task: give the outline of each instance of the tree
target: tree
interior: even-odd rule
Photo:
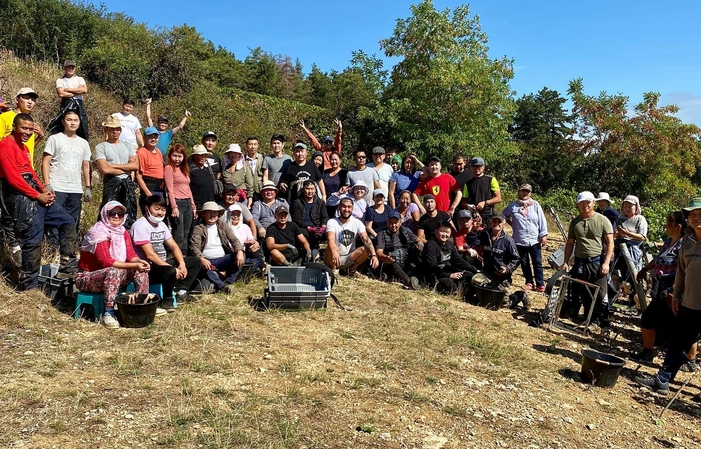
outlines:
[[[684,204],[696,190],[690,179],[694,176],[701,161],[701,153],[698,142],[701,137],[701,130],[697,125],[683,123],[674,115],[679,111],[677,106],[659,106],[660,93],[645,93],[642,102],[634,108],[635,115],[629,117],[628,97],[618,94],[612,96],[603,91],[597,98],[583,94],[583,83],[581,78],[570,82],[569,91],[574,105],[573,111],[577,118],[575,130],[578,136],[573,149],[585,157],[585,169],[594,174],[598,187],[620,196],[635,194],[644,202],[663,202],[676,205]]]
[[[391,81],[385,90],[380,106],[369,115],[379,122],[385,121],[402,145],[407,149],[425,155],[438,152],[448,157],[457,152],[483,156],[493,163],[506,158],[514,150],[509,138],[508,130],[514,107],[508,82],[513,77],[512,60],[505,57],[493,60],[488,57],[487,35],[481,31],[478,16],[470,17],[468,6],[459,6],[451,13],[449,9],[437,12],[431,0],[425,0],[411,7],[412,17],[398,20],[392,36],[379,42],[387,57],[403,58],[392,70]]]

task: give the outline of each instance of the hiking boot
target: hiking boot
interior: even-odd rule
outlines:
[[[175,297],[177,302],[180,303],[192,302],[193,300],[192,296],[187,292],[181,294],[176,293]]]
[[[160,306],[163,309],[167,311],[165,312],[171,313],[176,311],[176,307],[172,299],[168,299],[168,300],[165,299],[161,301]]]
[[[103,326],[107,328],[108,329],[116,329],[120,328],[119,322],[114,314],[115,313],[105,312],[103,315],[102,322]]]
[[[156,310],[155,316],[158,317],[166,315],[168,312],[164,309],[160,307],[159,306]]]
[[[535,288],[535,291],[541,293],[545,293],[546,291],[546,286],[544,285],[540,285]]]
[[[234,292],[235,289],[233,284],[227,284],[219,291],[221,292],[227,295],[228,295]]]
[[[667,395],[669,392],[669,383],[660,380],[658,374],[651,376],[636,376],[634,379],[635,382],[639,384],[647,387],[651,389],[661,395]]]
[[[631,359],[638,362],[652,362],[654,359],[655,353],[653,349],[649,349],[645,348],[643,350],[631,356]]]
[[[697,370],[697,364],[695,360],[688,360],[680,367],[680,371],[687,372],[693,372]]]
[[[529,283],[525,283],[527,284],[523,285],[522,289],[528,291],[533,291],[534,289],[534,288],[533,284]]]

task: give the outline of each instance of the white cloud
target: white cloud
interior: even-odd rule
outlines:
[[[693,123],[701,127],[701,94],[686,92],[672,92],[662,95],[660,102],[661,105],[668,105],[673,104],[679,107],[679,112],[675,115],[685,123]]]

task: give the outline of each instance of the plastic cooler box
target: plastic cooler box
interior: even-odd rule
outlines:
[[[331,292],[331,281],[328,273],[319,268],[298,266],[282,267],[269,266],[267,274],[268,284],[264,294],[264,303],[267,308],[302,309],[303,308],[323,308],[327,306],[327,300]]]

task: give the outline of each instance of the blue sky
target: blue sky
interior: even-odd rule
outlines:
[[[570,80],[580,77],[584,80],[585,94],[596,95],[602,91],[630,96],[630,108],[642,100],[643,92],[653,91],[662,93],[662,104],[677,104],[681,109],[678,115],[683,121],[701,125],[701,63],[698,56],[701,46],[701,0],[681,0],[666,3],[646,0],[599,0],[564,2],[537,0],[475,0],[469,3],[472,13],[479,15],[482,28],[489,36],[490,56],[497,57],[507,56],[515,60],[515,76],[510,85],[518,97],[547,87],[565,94]],[[352,51],[359,49],[383,57],[378,44],[379,39],[391,36],[396,20],[410,16],[410,5],[419,0],[356,0],[347,2],[297,1],[192,1],[146,2],[134,0],[101,0],[110,12],[123,12],[152,27],[168,27],[185,24],[193,26],[207,39],[226,48],[242,60],[256,46],[274,54],[284,54],[300,60],[307,72],[315,62],[322,71],[341,70],[348,66]],[[454,9],[460,2],[449,0],[434,0],[435,7]]]

